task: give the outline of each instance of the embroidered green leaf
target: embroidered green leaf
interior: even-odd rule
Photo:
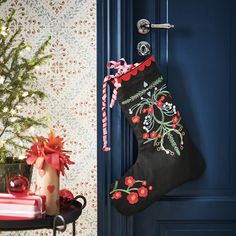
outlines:
[[[180,156],[180,151],[175,141],[171,132],[168,132],[167,135],[169,141],[175,151],[178,156]]]
[[[150,86],[140,91],[134,95],[132,96],[128,99],[122,102],[123,105],[127,104],[133,101],[142,96],[149,90],[150,90],[160,83],[162,82],[163,78],[164,77],[159,77],[158,79],[153,82]]]

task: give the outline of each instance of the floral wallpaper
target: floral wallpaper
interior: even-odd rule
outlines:
[[[96,174],[96,165],[97,161],[96,150],[96,0],[9,0],[0,8],[1,16],[5,16],[10,8],[16,9],[16,13],[15,17],[19,25],[22,29],[21,37],[25,39],[35,48],[50,35],[52,36],[52,42],[47,51],[53,54],[53,57],[48,64],[40,67],[36,72],[40,79],[39,87],[48,94],[48,98],[36,107],[29,105],[24,112],[37,116],[50,115],[50,123],[57,133],[65,137],[67,150],[72,150],[72,159],[76,164],[72,166],[65,177],[61,177],[61,188],[69,188],[75,195],[82,194],[87,198],[88,204],[76,224],[77,235],[88,235],[93,236],[97,234],[97,227]],[[53,234],[51,230],[38,230],[34,231],[10,232],[0,232],[0,235],[37,235],[44,236]],[[67,231],[62,235],[71,235],[72,226],[68,224]],[[36,130],[34,134],[41,134],[46,135],[45,130]]]

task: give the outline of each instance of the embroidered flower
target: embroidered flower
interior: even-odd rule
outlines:
[[[128,200],[130,204],[136,204],[137,203],[139,199],[138,198],[138,194],[136,192],[132,192],[127,196],[127,200]]]
[[[175,115],[172,119],[173,124],[176,124],[178,121],[178,117],[176,116]]]
[[[183,128],[179,111],[176,110],[176,106],[172,103],[172,99],[170,94],[165,83],[160,87],[154,87],[154,91],[147,91],[153,89],[153,84],[141,91],[142,95],[140,95],[140,92],[126,100],[125,104],[135,100],[134,98],[142,96],[141,98],[129,108],[130,114],[136,114],[136,116],[140,116],[137,122],[142,122],[144,132],[143,135],[143,144],[146,144],[152,142],[157,151],[163,151],[167,154],[172,156],[176,154],[176,155],[180,156],[182,152],[180,151],[184,149],[183,145],[184,145],[183,137],[185,134],[182,130]],[[176,136],[180,136],[178,140]]]
[[[157,136],[157,132],[156,131],[152,131],[150,134],[151,139],[152,138],[156,138]]]
[[[118,192],[113,193],[113,195],[112,195],[114,199],[118,200],[119,199],[123,196],[122,195],[120,191],[116,191]]]
[[[157,106],[157,107],[161,108],[163,106],[163,102],[159,100],[158,100],[156,104]]]
[[[132,117],[132,123],[139,123],[140,121],[140,116],[136,116],[138,115]]]
[[[161,96],[160,100],[163,101],[165,100],[165,96]]]
[[[143,139],[148,139],[149,138],[149,134],[148,133],[144,133],[143,135]]]
[[[146,198],[148,196],[149,190],[152,190],[152,186],[148,186],[146,180],[134,180],[136,179],[132,176],[127,176],[125,179],[125,185],[128,187],[124,188],[119,188],[118,185],[118,181],[115,182],[113,190],[110,192],[112,200],[117,200],[121,198],[125,195],[127,200],[128,200],[129,204],[134,204],[138,202],[140,197]]]
[[[129,176],[125,178],[125,185],[126,185],[130,187],[131,187],[135,184],[136,180],[131,176]]]
[[[138,190],[138,195],[141,197],[147,197],[148,195],[148,189],[145,187],[140,187]]]
[[[154,110],[152,106],[149,106],[147,109],[147,113],[149,114],[153,112]]]

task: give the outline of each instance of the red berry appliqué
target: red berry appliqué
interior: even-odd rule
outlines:
[[[136,180],[131,176],[129,176],[125,178],[125,185],[130,186],[128,187],[132,187],[136,182]]]
[[[145,187],[141,187],[138,189],[138,193],[140,197],[147,197],[148,195],[148,189]]]
[[[125,185],[127,186],[126,188],[118,187],[118,181],[115,182],[114,189],[110,192],[112,200],[118,200],[124,198],[124,195],[129,203],[130,204],[137,204],[135,203],[139,202],[139,197],[145,198],[149,195],[149,191],[152,190],[152,186],[150,184],[149,187],[146,180],[138,180],[136,179],[132,176],[128,176],[124,178]]]
[[[128,200],[130,204],[134,204],[138,202],[139,198],[138,200],[138,194],[136,192],[132,192],[127,196],[127,200]]]
[[[143,135],[143,139],[148,139],[149,138],[149,134],[148,133],[144,133]]]
[[[132,117],[132,123],[139,123],[140,121],[140,116],[136,116],[138,115]]]
[[[156,105],[157,105],[158,108],[161,108],[163,105],[162,101],[159,100]]]
[[[175,115],[172,119],[173,124],[176,124],[178,121],[178,117],[176,116]]]
[[[152,106],[151,106],[147,108],[147,113],[149,114],[153,112],[153,110],[154,110]]]
[[[152,138],[156,138],[157,136],[157,132],[156,131],[152,131],[150,134],[151,139]]]
[[[122,195],[120,191],[118,191],[116,192],[112,195],[114,199],[118,200],[119,199],[123,196]]]

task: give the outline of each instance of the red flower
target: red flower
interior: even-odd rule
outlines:
[[[172,124],[172,126],[175,130],[176,127],[176,124]]]
[[[141,187],[138,189],[138,193],[140,197],[147,197],[148,195],[148,189],[145,187]]]
[[[116,191],[118,192],[113,193],[113,195],[112,195],[114,199],[118,200],[119,199],[123,196],[122,195],[120,191]]]
[[[134,204],[138,202],[139,198],[138,200],[138,194],[136,192],[132,192],[127,196],[127,200],[128,200],[130,204]]]
[[[163,101],[165,100],[165,96],[161,96],[160,100]]]
[[[159,132],[157,136],[159,138],[161,138],[161,134]]]
[[[157,132],[153,131],[150,133],[150,137],[152,138],[156,138],[157,136]]]
[[[51,131],[48,136],[48,138],[42,137],[42,136],[34,138],[34,142],[30,149],[26,152],[27,160],[27,164],[31,165],[35,164],[36,168],[42,169],[43,167],[44,162],[48,163],[49,164],[53,167],[60,172],[64,175],[64,172],[65,168],[69,170],[68,165],[73,164],[75,164],[69,158],[68,151],[64,150],[64,142],[62,138],[56,135],[54,131]]]
[[[151,191],[153,189],[152,185],[151,187],[150,185],[148,189]]]
[[[135,123],[139,123],[140,121],[140,116],[136,116],[138,115],[132,117],[132,122]]]
[[[147,109],[147,113],[149,114],[153,112],[153,107],[151,106],[150,105]]]
[[[146,186],[147,182],[146,181],[142,181],[142,185],[145,186]]]
[[[172,119],[173,124],[176,124],[178,121],[178,117],[176,116],[175,115]]]
[[[125,178],[125,185],[130,186],[128,187],[132,187],[136,182],[136,180],[131,176],[129,176]]]
[[[143,135],[143,139],[148,139],[149,138],[149,134],[148,133],[144,133]]]
[[[157,107],[161,108],[163,105],[162,100],[161,102],[160,100],[156,103]]]
[[[142,113],[146,113],[147,111],[147,109],[142,109]]]

